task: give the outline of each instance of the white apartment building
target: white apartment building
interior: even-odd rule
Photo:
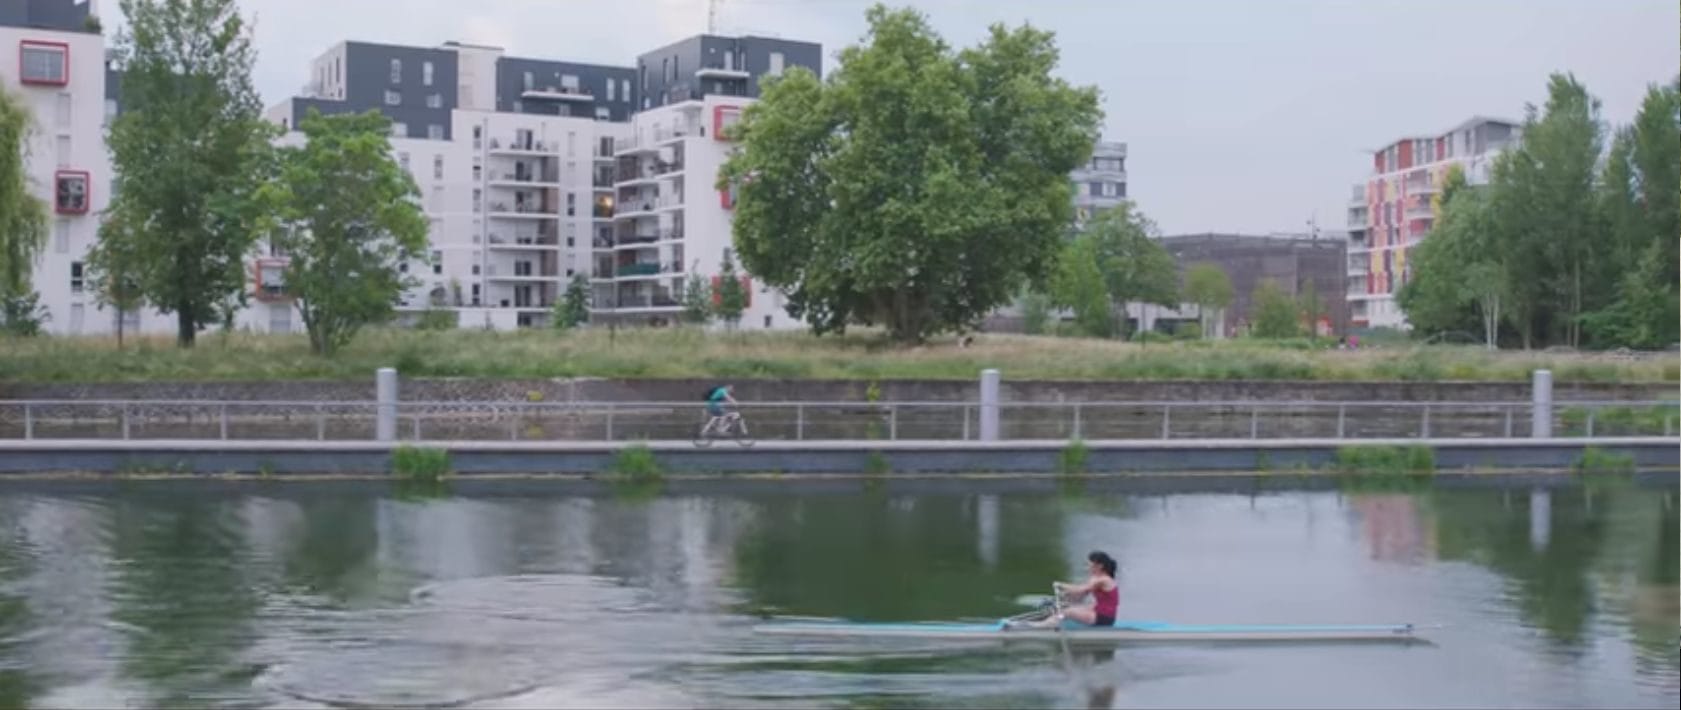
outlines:
[[[1474,117],[1440,135],[1403,138],[1374,153],[1372,175],[1353,187],[1349,209],[1348,287],[1349,321],[1356,328],[1407,328],[1406,318],[1396,302],[1396,295],[1411,275],[1410,251],[1433,228],[1436,216],[1435,199],[1450,167],[1460,165],[1470,185],[1487,184],[1494,157],[1521,140],[1522,126],[1516,121]]]

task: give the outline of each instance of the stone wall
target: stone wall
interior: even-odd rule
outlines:
[[[1520,382],[1448,382],[1442,383],[1254,381],[1064,381],[1010,380],[1006,372],[1001,394],[1007,402],[1389,401],[1526,402],[1530,397],[1529,384]],[[864,402],[871,383],[858,380],[798,380],[602,379],[502,380],[466,378],[430,378],[402,380],[399,396],[406,401],[459,402],[697,402],[709,387],[728,381],[736,385],[736,398],[751,402],[808,401]],[[359,381],[302,381],[189,383],[0,384],[0,400],[115,400],[156,399],[320,402],[337,401],[356,402],[374,399],[374,377]],[[976,380],[883,380],[878,382],[880,401],[972,402],[979,396]],[[1677,389],[1674,383],[1555,383],[1556,401],[1675,399]]]

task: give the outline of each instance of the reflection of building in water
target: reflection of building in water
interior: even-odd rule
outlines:
[[[1387,495],[1361,495],[1350,498],[1350,507],[1358,518],[1362,535],[1367,543],[1371,558],[1376,560],[1402,562],[1417,562],[1434,557],[1436,547],[1435,526],[1426,523],[1414,497],[1403,494]]]
[[[15,597],[31,616],[52,633],[31,634],[18,641],[19,658],[28,659],[31,674],[52,679],[59,687],[52,696],[35,699],[49,706],[121,706],[123,699],[111,696],[121,684],[119,660],[127,656],[126,639],[112,619],[114,609],[107,591],[116,575],[109,544],[113,525],[108,507],[60,498],[14,498],[0,505],[0,520],[12,521],[0,531],[0,545],[23,552],[14,563],[9,553],[0,558],[10,568],[1,603],[11,603],[3,597]]]

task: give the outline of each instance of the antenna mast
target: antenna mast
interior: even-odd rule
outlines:
[[[707,0],[708,13],[707,20],[707,34],[716,34],[716,23],[718,6],[721,0]]]

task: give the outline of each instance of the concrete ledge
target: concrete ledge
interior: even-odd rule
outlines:
[[[586,475],[610,470],[616,454],[636,442],[511,442],[473,441],[447,442],[144,440],[35,440],[0,440],[0,475],[63,472],[146,474],[269,474],[365,476],[387,472],[392,449],[405,445],[449,450],[454,471],[461,476],[508,474]],[[1352,446],[1426,446],[1434,449],[1437,470],[1566,470],[1590,447],[1631,456],[1640,469],[1681,469],[1681,437],[1545,438],[1541,439],[1395,439],[1391,440],[1265,439],[1094,440],[1086,442],[1086,470],[1098,473],[1151,472],[1180,473],[1305,472],[1334,462],[1337,449]],[[858,473],[885,468],[897,474],[956,474],[980,472],[1008,475],[1054,474],[1068,442],[1060,440],[960,441],[764,441],[748,449],[723,440],[703,449],[687,441],[647,441],[663,471],[675,475],[765,473],[795,474]]]

